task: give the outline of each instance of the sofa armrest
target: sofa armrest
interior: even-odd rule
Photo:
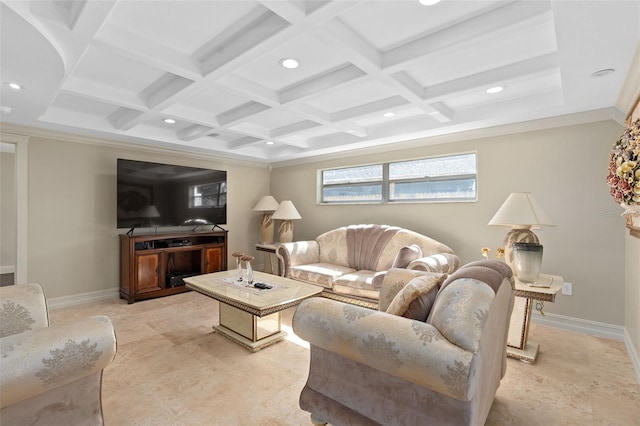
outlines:
[[[312,298],[304,301],[296,310],[292,323],[294,332],[312,345],[346,358],[402,379],[464,401],[469,400],[471,363],[474,354],[451,343],[432,325],[324,298]]]
[[[0,372],[0,404],[2,408],[101,371],[114,359],[116,352],[116,339],[114,329],[108,317],[100,315],[76,321],[0,338],[2,362],[3,366]]]
[[[383,278],[380,290],[378,311],[385,312],[397,294],[414,278],[428,274],[427,271],[415,269],[416,270],[412,270],[401,268],[392,268],[386,272]]]
[[[279,260],[280,266],[280,272],[282,276],[289,277],[289,267],[294,266],[307,264],[318,263],[320,258],[320,250],[318,242],[314,240],[302,241],[286,243],[278,243],[276,250],[276,254]]]
[[[460,264],[459,258],[455,254],[447,253],[438,253],[411,261],[407,267],[407,269],[414,270],[420,270],[432,272],[451,274],[459,268]]]
[[[0,287],[0,319],[0,337],[8,336],[49,326],[48,312],[46,301],[43,289],[39,284],[32,284],[34,283]]]

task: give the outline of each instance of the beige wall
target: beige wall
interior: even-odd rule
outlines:
[[[543,272],[564,276],[565,281],[573,283],[573,296],[558,296],[555,303],[545,305],[545,311],[567,316],[618,325],[624,325],[625,257],[624,221],[618,214],[623,210],[610,198],[605,180],[610,149],[624,128],[612,120],[588,124],[438,145],[434,145],[286,167],[275,167],[271,175],[271,191],[278,200],[291,199],[303,218],[295,222],[294,239],[310,239],[331,228],[353,223],[382,223],[406,227],[433,237],[451,246],[465,262],[481,258],[481,248],[488,245],[495,254],[495,248],[500,247],[508,229],[486,225],[510,192],[531,191],[558,227],[536,230],[544,247]],[[471,151],[477,151],[479,164],[478,175],[479,201],[474,203],[406,204],[392,205],[316,205],[316,169]]]
[[[303,218],[295,222],[295,239],[309,239],[331,228],[351,223],[387,223],[406,227],[431,236],[451,246],[465,262],[480,258],[480,247],[499,248],[507,229],[490,227],[486,224],[511,191],[531,191],[558,226],[537,231],[545,248],[544,272],[558,274],[574,284],[574,296],[558,296],[555,304],[546,304],[545,311],[616,325],[624,325],[625,257],[625,230],[619,208],[609,196],[605,180],[609,150],[623,129],[613,120],[561,128],[364,155],[272,169],[271,176],[265,166],[187,155],[176,155],[78,143],[31,136],[29,146],[29,280],[42,283],[51,298],[116,288],[118,284],[118,252],[115,216],[115,160],[119,157],[224,169],[228,170],[229,188],[228,212],[229,252],[240,250],[252,252],[259,235],[259,216],[251,210],[262,195],[271,193],[279,200],[292,199]],[[353,206],[316,206],[316,169],[469,151],[477,151],[479,161],[479,201],[474,203],[451,203]]]
[[[15,154],[11,152],[0,152],[0,204],[1,208],[0,213],[0,268],[9,267],[14,268],[16,257],[16,234],[15,169]]]
[[[260,216],[251,210],[260,197],[269,192],[269,173],[267,168],[255,164],[246,166],[237,162],[209,159],[205,156],[181,155],[147,152],[32,137],[29,143],[29,228],[28,280],[43,285],[49,297],[53,298],[116,288],[119,284],[119,264],[118,231],[116,227],[116,158],[126,158],[227,170],[228,186],[227,224],[229,253],[239,250],[251,251],[258,240]]]
[[[629,338],[635,350],[636,356],[640,356],[640,260],[640,238],[632,236],[628,232],[625,238],[626,244],[626,283],[625,306],[625,327]],[[636,368],[636,373],[640,381],[640,370],[638,370],[639,364]]]
[[[631,235],[628,231],[625,238],[626,246],[626,282],[625,305],[625,327],[631,344],[635,352],[636,370],[636,375],[640,381],[640,341],[640,242],[640,238]],[[634,109],[627,119],[627,125],[640,118],[640,97],[637,97],[636,103]]]

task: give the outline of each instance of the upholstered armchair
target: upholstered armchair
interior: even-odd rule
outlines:
[[[485,422],[500,382],[506,371],[506,343],[509,320],[513,306],[513,281],[511,269],[501,261],[489,260],[467,264],[451,275],[392,268],[386,275],[381,290],[379,312],[369,309],[323,298],[308,299],[298,307],[293,319],[293,329],[299,337],[309,342],[311,354],[308,380],[300,396],[300,408],[311,413],[313,424],[352,425],[378,424],[391,425],[481,425]]]
[[[110,320],[107,316],[94,316],[63,324],[49,326],[48,310],[42,286],[35,284],[22,284],[0,288],[0,424],[13,425],[102,425],[101,388],[103,369],[113,361],[116,353],[116,336]]]

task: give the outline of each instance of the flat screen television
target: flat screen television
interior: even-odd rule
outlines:
[[[157,163],[124,159],[117,159],[117,228],[164,227],[208,225],[212,226],[226,224],[226,212],[227,190],[226,171]]]

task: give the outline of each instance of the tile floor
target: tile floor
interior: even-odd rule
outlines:
[[[57,323],[96,314],[110,315],[116,329],[118,348],[116,359],[104,372],[103,402],[106,426],[129,425],[310,425],[309,415],[298,408],[298,395],[305,383],[309,357],[305,344],[290,333],[290,339],[253,354],[211,330],[211,325],[217,322],[218,302],[194,292],[129,304],[120,299],[50,311],[51,321]],[[640,387],[623,342],[614,341],[534,324],[529,335],[542,346],[536,364],[527,364],[511,359],[487,421],[486,425],[640,425]],[[283,327],[288,330],[295,307],[283,312]]]

